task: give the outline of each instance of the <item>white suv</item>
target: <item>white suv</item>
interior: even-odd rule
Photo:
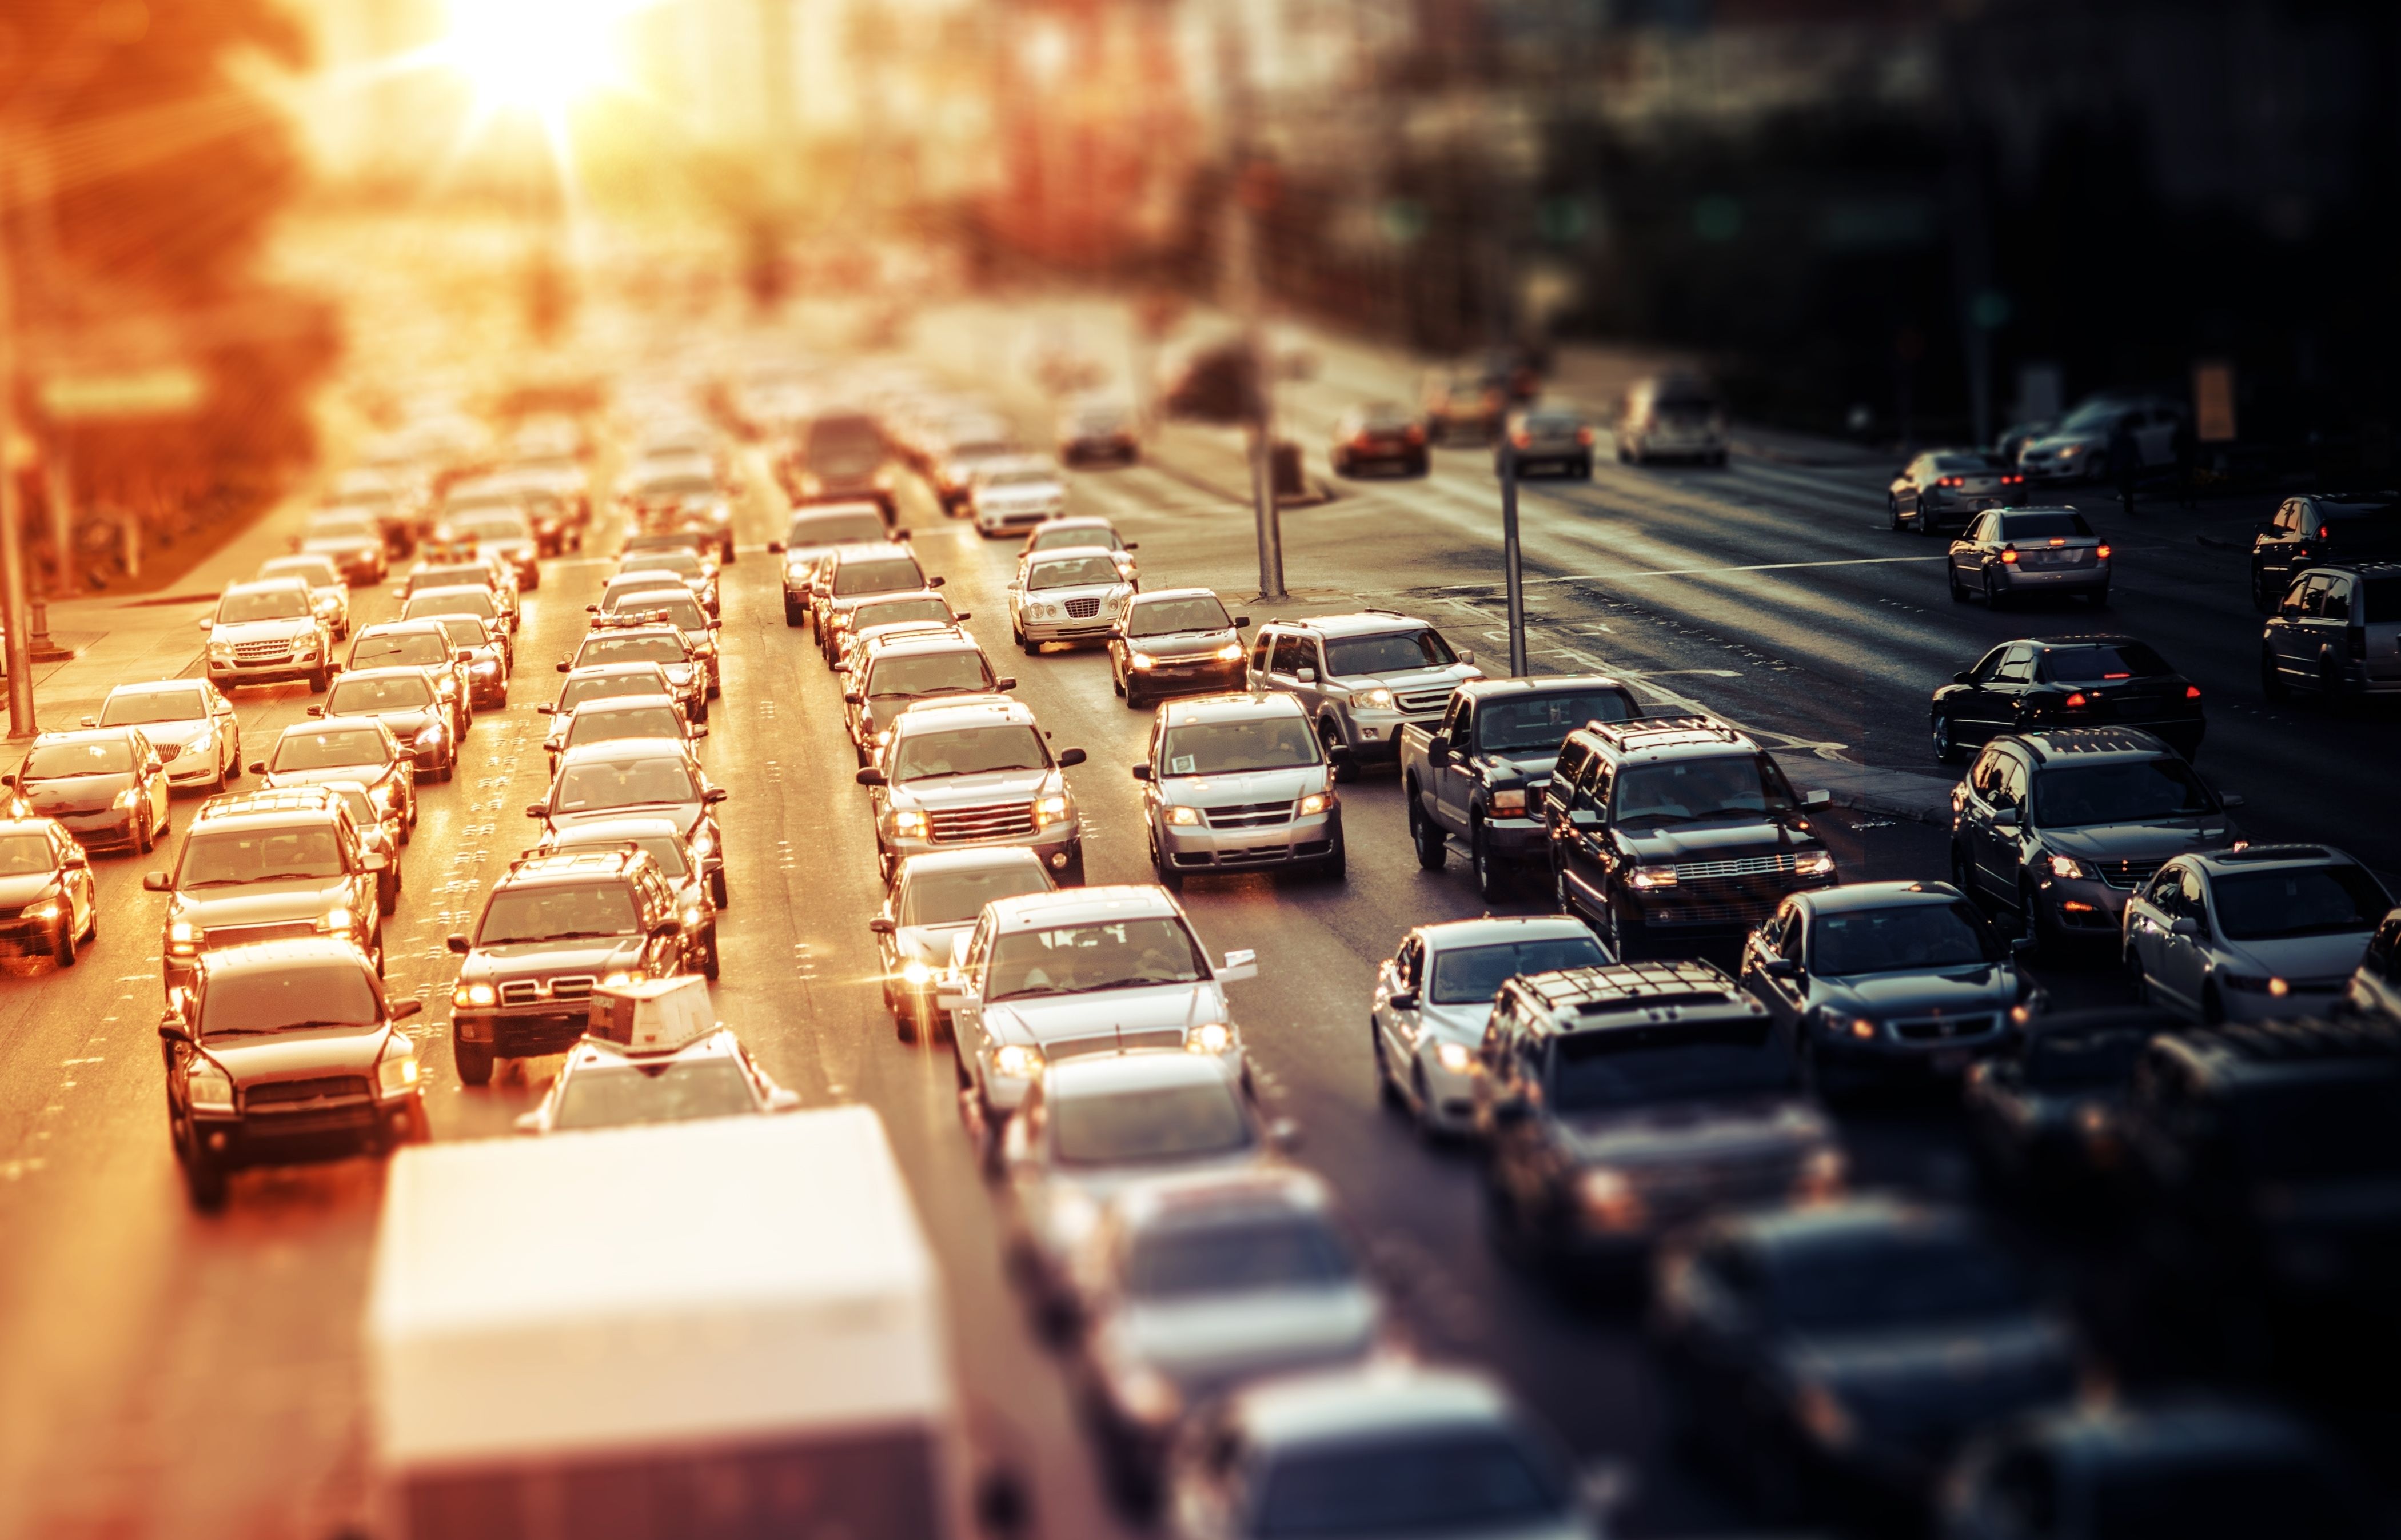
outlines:
[[[333,667],[331,639],[317,612],[309,584],[298,578],[281,578],[228,584],[212,615],[199,622],[210,634],[207,649],[207,677],[219,689],[306,678],[313,693],[325,690]]]

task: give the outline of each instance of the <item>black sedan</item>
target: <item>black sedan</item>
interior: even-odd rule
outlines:
[[[2019,639],[1993,648],[1980,662],[1934,692],[1930,708],[1933,752],[1939,762],[1958,763],[1973,749],[1999,735],[2057,727],[2136,727],[2160,736],[2188,759],[2195,757],[2205,732],[2202,691],[2145,642],[2124,636],[2095,635]]]
[[[1965,524],[1976,512],[2014,502],[2024,492],[2024,475],[1996,464],[1985,455],[1973,449],[1940,449],[1922,452],[1897,474],[1887,488],[1888,527],[1895,530],[1911,529],[1928,535],[1940,528]]]
[[[57,822],[45,818],[0,818],[0,954],[51,956],[62,968],[75,966],[80,942],[98,940],[96,887],[88,857],[80,844]]]
[[[2401,498],[2387,492],[2365,496],[2324,495],[2294,497],[2282,503],[2271,520],[2258,527],[2249,556],[2250,593],[2254,607],[2263,613],[2274,612],[2294,576],[2308,567],[2401,559]]]

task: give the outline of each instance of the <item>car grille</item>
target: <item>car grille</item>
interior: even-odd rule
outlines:
[[[1779,1149],[1764,1154],[1666,1163],[1642,1170],[1637,1181],[1638,1192],[1653,1217],[1680,1217],[1720,1205],[1777,1201],[1788,1196],[1797,1175],[1797,1159],[1793,1151]]]
[[[1030,803],[977,805],[931,811],[928,816],[930,837],[939,842],[984,840],[1033,832],[1033,809]]]
[[[278,924],[204,928],[204,942],[212,948],[230,946],[251,942],[311,937],[320,934],[314,921],[304,920]]]
[[[1893,1021],[1890,1024],[1897,1035],[1905,1040],[1923,1041],[1965,1038],[1984,1036],[1993,1031],[1996,1024],[1996,1016],[1986,1014],[1956,1017],[1937,1016]]]
[[[233,650],[236,660],[244,663],[260,663],[288,659],[292,653],[294,643],[288,639],[235,642]]]
[[[245,1105],[252,1108],[367,1096],[367,1080],[362,1076],[333,1076],[268,1082],[249,1087],[244,1093]]]
[[[1116,1052],[1119,1049],[1161,1048],[1181,1048],[1184,1043],[1184,1028],[1172,1026],[1161,1028],[1132,1028],[1044,1042],[1043,1050],[1046,1059],[1052,1061],[1081,1055]]]
[[[153,747],[162,763],[172,762],[181,753],[183,745],[172,742],[156,742]]]
[[[2130,889],[2140,886],[2153,875],[2164,862],[2161,859],[2122,859],[2112,861],[2091,861],[2084,863],[2095,871],[2102,880],[2113,887]]]
[[[1442,710],[1447,708],[1452,692],[1450,687],[1396,694],[1396,704],[1403,712],[1414,714]]]
[[[1290,820],[1294,804],[1289,801],[1246,804],[1231,804],[1203,809],[1204,816],[1211,827],[1228,829],[1257,828],[1283,824]]]
[[[534,1004],[546,997],[557,1000],[584,999],[593,993],[597,981],[594,975],[558,976],[546,982],[538,980],[516,980],[500,985],[499,997],[502,1005],[520,1005]]]
[[[1664,924],[1721,924],[1749,926],[1763,922],[1774,912],[1780,900],[1780,894],[1721,902],[1681,902],[1655,905],[1652,911],[1653,921]]]
[[[1069,598],[1064,604],[1066,613],[1070,618],[1087,619],[1096,617],[1101,600],[1096,597]]]
[[[1797,870],[1797,858],[1789,852],[1777,855],[1709,861],[1681,863],[1675,867],[1680,885],[1696,880],[1749,876],[1771,873],[1787,873]]]

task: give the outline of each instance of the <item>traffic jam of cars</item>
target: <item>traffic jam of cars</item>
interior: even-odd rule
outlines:
[[[2375,873],[2334,845],[2255,842],[2231,794],[2197,770],[2212,702],[2149,641],[2099,626],[2121,557],[2080,511],[2042,502],[2084,448],[2063,429],[2005,461],[1977,450],[1919,453],[1892,483],[1889,528],[1948,535],[1948,594],[2002,610],[2046,591],[2076,598],[2072,628],[1994,645],[1930,698],[1930,757],[1955,774],[1946,866],[1872,882],[1845,871],[1825,822],[1832,798],[1749,729],[1599,669],[1509,677],[1424,614],[1357,606],[1253,615],[1072,502],[1072,479],[984,401],[925,385],[836,390],[744,473],[756,431],[655,403],[611,424],[616,496],[593,492],[594,432],[579,419],[532,418],[485,448],[341,475],[283,556],[216,598],[193,675],[118,685],[79,729],[44,734],[1,781],[0,943],[67,969],[101,942],[91,850],[158,851],[169,1140],[195,1210],[225,1209],[244,1169],[400,1151],[386,1224],[449,1184],[511,1184],[581,1139],[637,1193],[686,1158],[704,1175],[817,1140],[852,1191],[728,1190],[753,1220],[883,1235],[868,1200],[910,1205],[871,1114],[802,1106],[711,1005],[711,982],[774,982],[778,964],[720,942],[720,917],[763,876],[728,855],[751,800],[778,797],[871,833],[881,905],[863,914],[899,1052],[938,1054],[1030,1321],[1057,1357],[1123,1515],[1181,1535],[1601,1535],[1637,1491],[1628,1459],[1576,1459],[1499,1373],[1420,1346],[1399,1286],[1269,1089],[1244,991],[1269,940],[1186,904],[1195,887],[1269,875],[1276,903],[1403,861],[1471,886],[1482,917],[1416,920],[1397,906],[1360,1021],[1393,1123],[1469,1166],[1495,1258],[1642,1334],[1683,1460],[1773,1525],[1899,1519],[1955,1535],[2224,1534],[2212,1511],[2311,1535],[2364,1534],[2354,1476],[2299,1415],[2236,1389],[2292,1335],[2389,1299],[2401,1213],[2385,1200],[2401,1148],[2401,908]],[[2346,700],[2401,690],[2401,569],[2384,560],[2401,503],[2293,497],[2251,554],[2263,693]],[[1338,424],[1337,467],[1425,474],[1430,446],[1474,434],[1556,473],[1589,478],[1598,435],[1626,463],[1725,461],[1724,407],[1697,378],[1647,380],[1602,428],[1471,369],[1430,380],[1422,410],[1366,403]],[[448,983],[425,999],[387,988],[387,942],[415,832],[487,715],[530,717],[549,785],[447,937]],[[2226,1378],[2192,1398],[2109,1397],[2113,1348],[2031,1262],[2024,1232],[2094,1212],[2144,1232],[2143,1310],[2229,1325]],[[856,786],[724,785],[707,770],[711,709],[754,709],[726,623],[779,597],[779,665],[823,676],[841,709],[775,724],[830,745]],[[1859,1184],[1845,1130],[1853,1108],[1897,1095],[1964,1130],[1980,1196],[1949,1203]],[[1131,763],[1055,738],[1019,680],[1071,652],[1104,654],[1110,692],[1147,723]],[[470,1097],[514,1075],[547,1080],[513,1155],[431,1142],[426,1097],[446,1067]],[[1021,652],[1004,674],[954,603],[940,543],[902,516],[921,505],[958,533],[1022,541],[987,627]],[[606,570],[544,700],[511,687],[554,669],[521,651],[545,565],[570,557]],[[1125,414],[1086,403],[1061,419],[1065,459],[1136,463]],[[666,1227],[775,1281],[807,1268],[698,1214]],[[236,693],[301,681],[306,717],[245,748]],[[731,582],[751,498],[773,502],[772,596]],[[438,1331],[402,1258],[381,1278],[377,1331]],[[2059,969],[2123,973],[2131,1004],[2055,1009]],[[1093,777],[1132,777],[1139,826],[1091,817]],[[1104,846],[1149,868],[1143,883],[1087,881]],[[1398,816],[1345,796],[1369,772],[1398,784]],[[987,1528],[1014,1523],[1007,1482],[974,1494]],[[688,1395],[639,1365],[624,1383]]]

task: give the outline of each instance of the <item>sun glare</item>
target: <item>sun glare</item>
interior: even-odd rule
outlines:
[[[618,82],[617,26],[624,7],[594,0],[452,0],[443,54],[473,82],[480,102],[487,109],[520,108],[549,116],[560,112],[581,98]]]

